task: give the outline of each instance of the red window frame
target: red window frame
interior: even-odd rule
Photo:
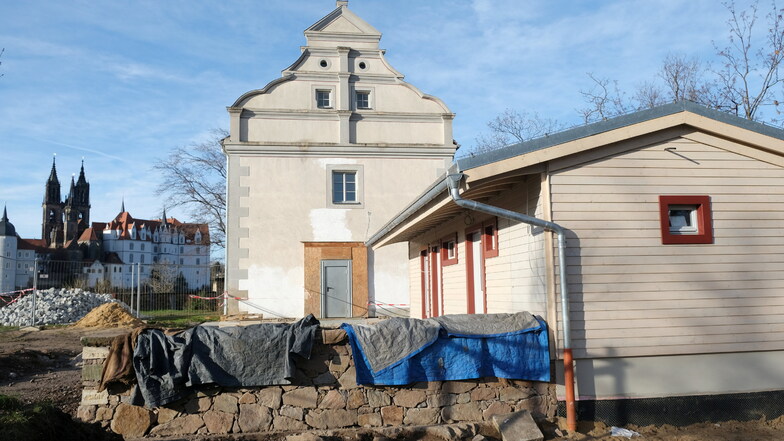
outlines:
[[[659,195],[660,221],[660,227],[662,240],[662,244],[709,244],[713,243],[713,237],[712,216],[710,196],[704,195]],[[697,231],[693,234],[675,234],[670,231],[669,216],[670,205],[683,205],[696,206],[696,217]]]
[[[486,221],[482,224],[482,243],[484,251],[484,258],[488,258],[497,257],[499,254],[498,229],[497,224],[497,218],[493,218],[493,219]]]
[[[458,248],[457,233],[456,233],[441,239],[441,266],[448,266],[453,265],[458,263]],[[452,244],[452,248],[454,252],[452,258],[449,257],[449,246],[450,242]]]

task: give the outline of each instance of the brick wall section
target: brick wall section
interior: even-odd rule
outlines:
[[[556,407],[554,384],[492,378],[474,380],[418,383],[403,387],[357,386],[351,351],[343,331],[323,329],[317,336],[311,359],[299,362],[295,385],[242,388],[206,387],[188,397],[164,407],[151,410],[127,404],[130,394],[129,390],[97,392],[102,364],[108,353],[109,339],[83,339],[83,393],[78,415],[85,422],[98,422],[125,436],[204,434],[246,433],[273,431],[296,431],[353,427],[412,426],[460,422],[488,421],[495,415],[526,409],[539,419],[553,419]]]

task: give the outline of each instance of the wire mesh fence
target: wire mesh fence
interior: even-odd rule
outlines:
[[[152,264],[92,261],[48,260],[17,261],[14,289],[5,289],[0,294],[0,308],[14,303],[37,290],[67,290],[107,294],[129,306],[134,314],[142,318],[159,319],[219,314],[223,312],[222,267],[207,264],[201,265],[185,265],[170,263],[156,263]]]

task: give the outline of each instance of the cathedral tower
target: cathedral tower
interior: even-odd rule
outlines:
[[[70,191],[64,205],[65,225],[65,241],[67,242],[74,239],[78,239],[82,232],[89,227],[89,213],[90,209],[89,192],[89,184],[86,180],[84,172],[84,165],[82,160],[79,178],[75,184],[72,176]]]
[[[55,160],[53,157],[53,163],[49,178],[47,179],[42,207],[43,211],[42,228],[42,238],[48,246],[62,245],[63,235],[63,205],[61,201],[60,184],[57,176]]]

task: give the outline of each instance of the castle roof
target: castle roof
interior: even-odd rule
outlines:
[[[7,216],[7,212],[4,206],[3,215],[0,221],[0,236],[15,236],[16,234],[15,228],[13,224],[9,220]]]

